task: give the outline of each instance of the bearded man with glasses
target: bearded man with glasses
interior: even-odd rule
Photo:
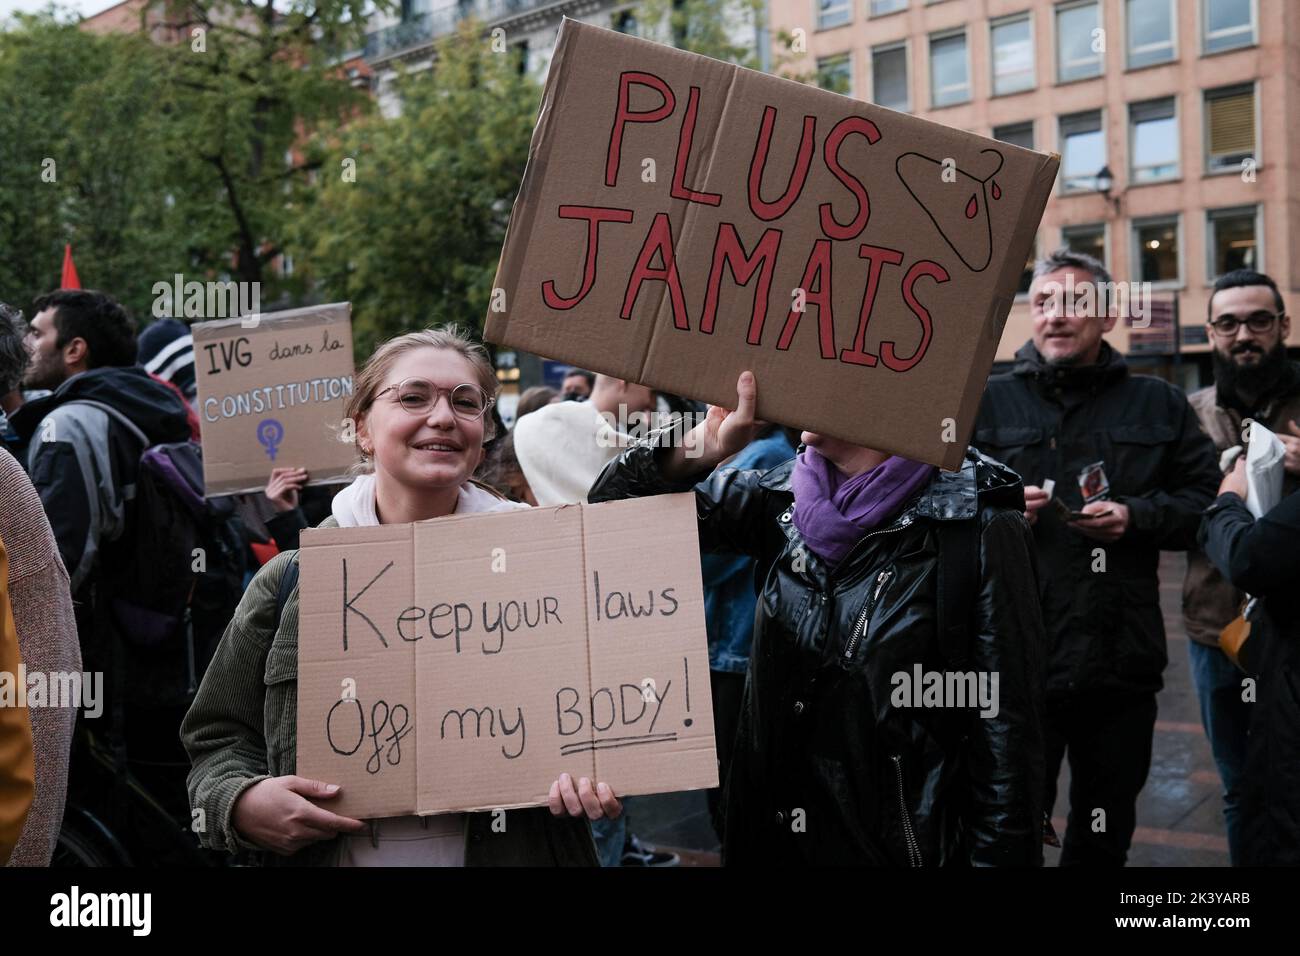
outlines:
[[[1208,319],[1215,383],[1189,395],[1189,401],[1219,454],[1242,444],[1243,420],[1253,419],[1273,431],[1286,447],[1283,495],[1300,488],[1300,364],[1288,358],[1286,345],[1291,323],[1275,281],[1266,275],[1245,269],[1228,272],[1217,280],[1209,302]],[[1244,595],[1221,576],[1202,551],[1190,551],[1182,601],[1193,674],[1200,703],[1202,719],[1223,784],[1225,817],[1231,858],[1235,864],[1241,860],[1243,819],[1240,809],[1250,713],[1254,704],[1242,701],[1242,675],[1218,646],[1219,632],[1237,616]],[[1221,466],[1232,466],[1221,456]]]

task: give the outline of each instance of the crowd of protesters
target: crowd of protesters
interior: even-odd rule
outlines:
[[[1190,395],[1159,379],[1134,374],[1105,338],[1118,316],[1060,293],[1111,284],[1101,262],[1063,249],[1037,264],[1029,294],[1034,330],[1009,371],[991,376],[962,466],[951,472],[813,432],[782,428],[754,417],[763,381],[741,374],[733,409],[699,407],[633,382],[573,369],[559,387],[525,390],[507,430],[496,405],[498,381],[486,349],[453,327],[405,333],[379,346],[359,370],[346,415],[355,422],[356,475],[344,485],[315,484],[301,467],[274,467],[262,493],[203,499],[193,340],[185,323],[162,318],[140,331],[109,295],[64,289],[36,299],[30,317],[0,305],[0,674],[103,674],[96,718],[82,701],[0,701],[0,862],[41,866],[70,853],[82,862],[380,865],[673,865],[678,858],[636,838],[637,799],[621,800],[617,780],[549,780],[548,806],[510,810],[504,831],[480,812],[356,821],[328,809],[338,787],[296,775],[298,537],[302,528],[375,526],[464,514],[692,491],[696,496],[720,785],[707,800],[726,864],[1041,865],[1044,843],[1061,845],[1061,865],[1123,866],[1135,831],[1168,655],[1158,596],[1160,551],[1187,552],[1183,608],[1201,717],[1220,774],[1233,864],[1300,864],[1300,365],[1286,356],[1289,319],[1275,282],[1257,272],[1233,271],[1217,281],[1208,311],[1215,383]],[[897,693],[898,676],[925,672],[993,677],[994,705],[915,706]],[[1269,429],[1284,450],[1282,499],[1264,512],[1253,499],[1247,448],[1254,427]],[[1070,763],[1067,825],[1059,838],[1050,820],[1062,761]],[[653,411],[668,427],[630,435],[619,424]]]

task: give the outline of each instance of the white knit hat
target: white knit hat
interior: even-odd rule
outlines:
[[[627,442],[589,402],[562,401],[544,406],[518,420],[513,430],[515,454],[538,505],[542,507],[586,502],[588,491],[607,463],[619,454]]]

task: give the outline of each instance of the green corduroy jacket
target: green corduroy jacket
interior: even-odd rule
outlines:
[[[199,838],[204,847],[232,852],[260,849],[237,834],[230,817],[236,801],[247,788],[267,777],[295,774],[296,758],[298,593],[295,587],[283,607],[279,627],[274,626],[280,580],[297,552],[284,552],[265,565],[254,577],[222,639],[180,731],[192,765],[187,781],[191,808],[203,810]],[[555,818],[545,806],[507,811],[504,832],[493,831],[491,813],[470,813],[466,833],[466,866],[598,866],[598,859],[588,822],[580,818]],[[339,838],[313,844],[292,855],[260,854],[267,865],[330,866],[338,858]],[[337,527],[333,517],[320,527]]]

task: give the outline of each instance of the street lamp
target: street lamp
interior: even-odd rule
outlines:
[[[1111,191],[1114,184],[1114,176],[1108,165],[1104,165],[1095,175],[1095,187],[1112,205],[1118,214],[1120,203],[1120,196],[1111,196]]]

